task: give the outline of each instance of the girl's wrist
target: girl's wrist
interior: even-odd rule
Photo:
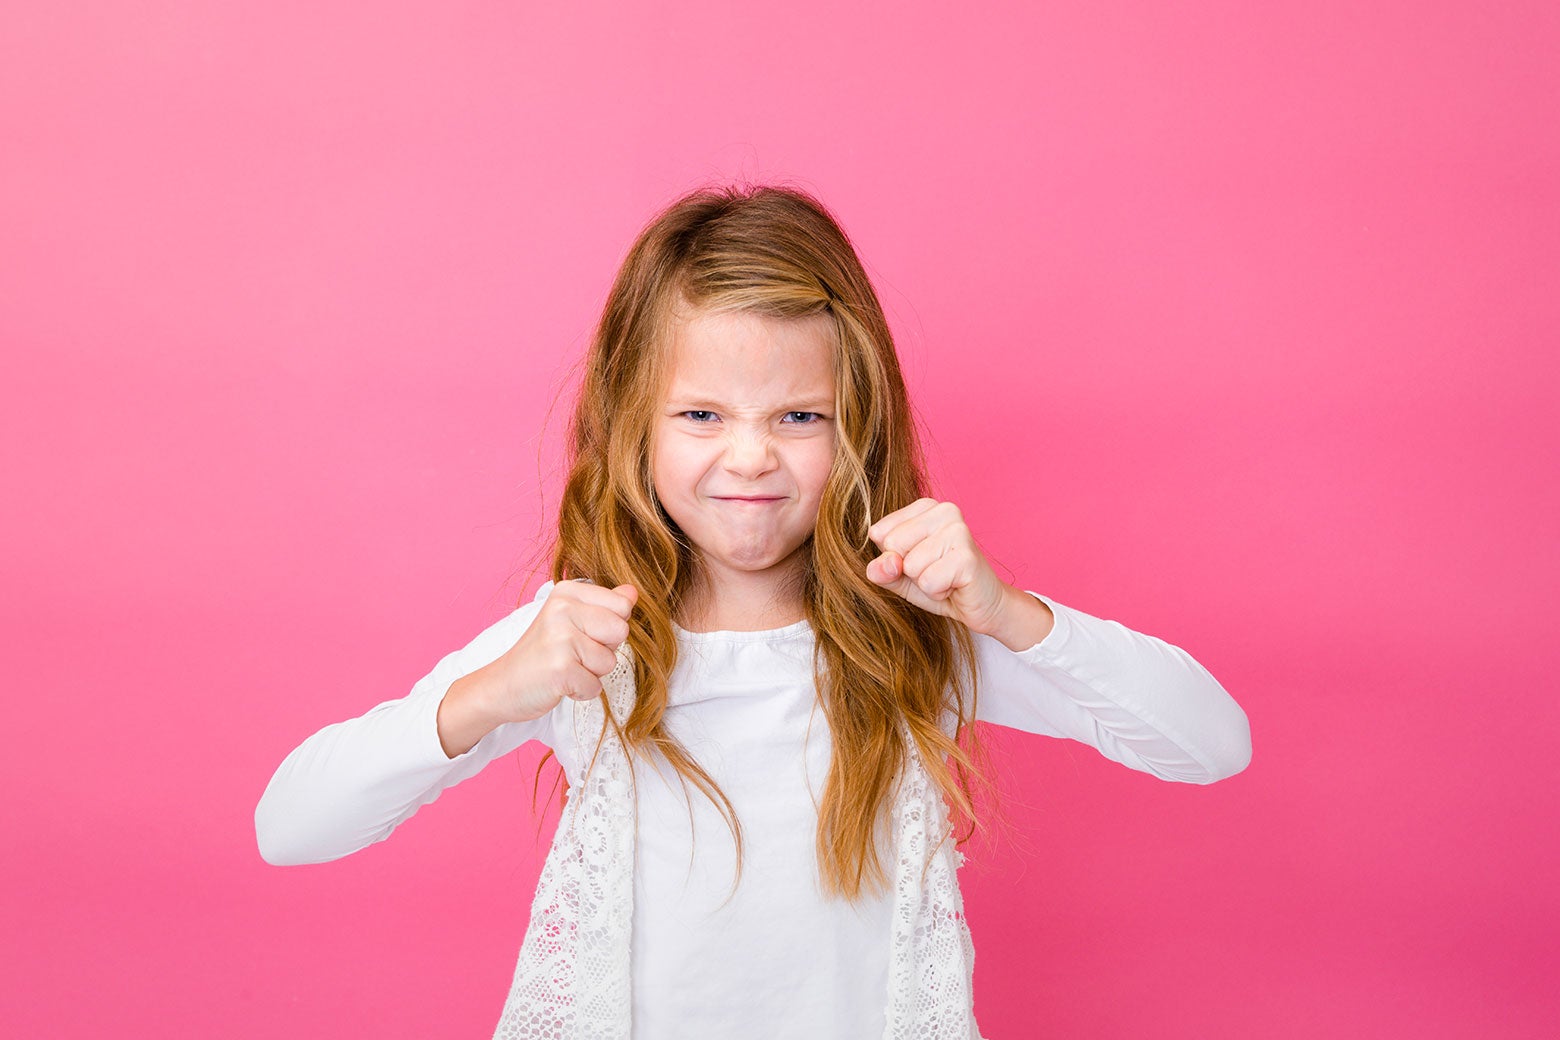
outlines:
[[[465,753],[501,723],[492,713],[487,703],[484,669],[480,669],[453,681],[441,701],[436,716],[436,725],[441,745],[448,757],[453,758]]]
[[[1054,628],[1054,614],[1044,602],[1029,593],[1009,585],[1005,587],[1003,605],[991,630],[986,633],[1014,652],[1020,652],[1031,648],[1042,641]]]

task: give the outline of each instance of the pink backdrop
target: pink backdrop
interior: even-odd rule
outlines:
[[[1159,783],[1070,744],[1004,735],[1014,832],[963,872],[977,947],[977,1010],[990,1037],[1540,1037],[1557,1020],[1556,789],[1542,759],[1556,736],[1556,361],[1560,292],[1560,33],[1553,3],[1006,3],[958,17],[944,4],[367,4],[34,3],[7,4],[0,41],[0,337],[4,343],[5,857],[0,1019],[11,1036],[488,1036],[508,982],[543,846],[527,802],[534,749],[494,765],[371,850],[327,866],[273,869],[255,851],[252,809],[272,770],[309,732],[396,695],[532,589],[523,563],[554,491],[563,412],[544,423],[633,234],[658,207],[706,178],[792,179],[836,208],[879,285],[927,424],[941,486],[1017,582],[1186,646],[1233,692],[1252,718],[1256,758],[1246,774],[1209,788]]]

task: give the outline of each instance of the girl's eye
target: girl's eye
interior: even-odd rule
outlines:
[[[785,414],[785,419],[794,423],[801,424],[810,424],[822,418],[822,416],[818,413],[802,411],[792,411]]]
[[[681,413],[696,423],[708,422],[714,418],[715,413],[707,410],[692,410]]]

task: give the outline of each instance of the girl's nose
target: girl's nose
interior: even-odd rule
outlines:
[[[725,455],[725,466],[731,471],[746,478],[762,475],[774,468],[777,463],[769,437],[747,433],[735,433],[728,439]]]

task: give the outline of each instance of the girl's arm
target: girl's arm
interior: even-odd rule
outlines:
[[[976,705],[976,719],[1033,733],[1076,739],[1095,747],[1108,758],[1165,780],[1207,784],[1243,771],[1251,757],[1249,724],[1245,713],[1210,673],[1183,649],[1110,620],[1104,620],[1031,591],[1030,595],[1050,608],[1051,628],[1036,644],[1016,652],[993,636],[974,633],[980,682]]]
[[[1068,737],[1090,744],[1110,759],[1167,780],[1207,784],[1244,770],[1252,754],[1246,714],[1208,672],[1180,647],[1009,586],[996,575],[955,505],[924,497],[879,519],[867,531],[883,552],[867,564],[866,577],[915,605],[965,624],[974,636],[980,675],[975,718],[1039,734]]]
[[[274,865],[317,863],[340,858],[386,838],[399,825],[445,790],[479,772],[486,765],[532,739],[554,746],[553,711],[530,720],[500,724],[454,758],[447,753],[439,730],[439,708],[453,683],[493,662],[512,647],[536,616],[551,587],[549,582],[534,599],[483,631],[465,647],[446,656],[402,698],[380,703],[358,718],[325,726],[285,757],[263,794],[254,814],[260,855]]]

